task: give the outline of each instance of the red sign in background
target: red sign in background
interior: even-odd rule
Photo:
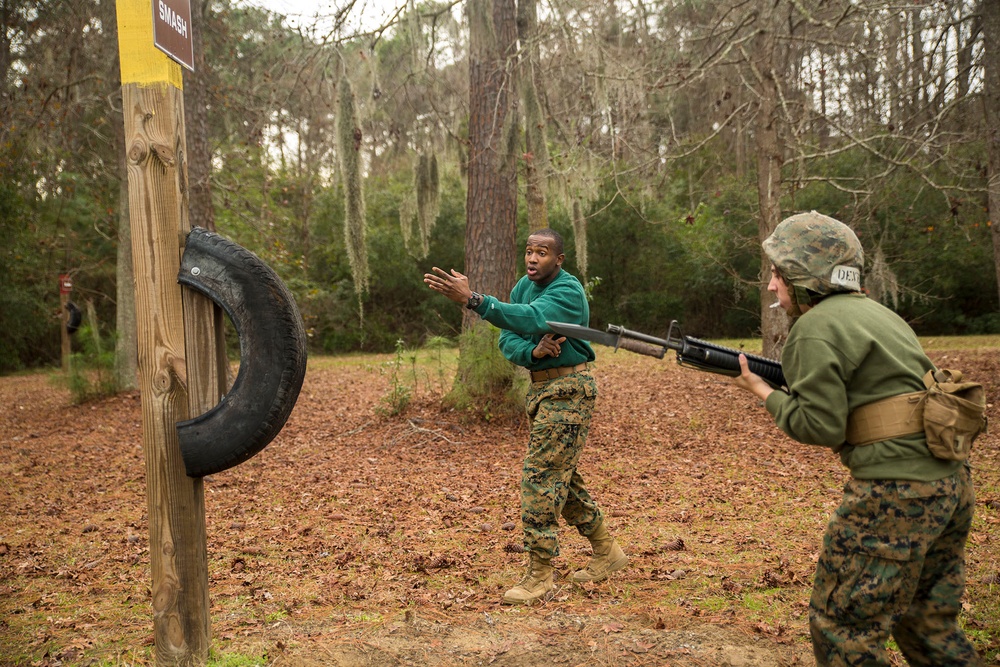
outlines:
[[[59,284],[60,294],[67,294],[71,293],[73,287],[71,277],[66,274],[61,274],[59,277]]]

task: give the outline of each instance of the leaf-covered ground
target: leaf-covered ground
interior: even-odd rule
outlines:
[[[805,613],[816,552],[827,518],[838,502],[846,472],[829,451],[798,445],[780,434],[756,400],[719,377],[634,355],[602,353],[596,370],[601,392],[581,470],[632,562],[607,582],[579,588],[561,580],[551,599],[527,609],[500,605],[501,594],[522,575],[518,493],[526,423],[484,424],[438,407],[451,372],[442,361],[411,362],[387,356],[312,359],[298,403],[285,429],[263,452],[243,465],[205,479],[213,653],[221,664],[326,665],[720,665],[769,667],[812,664]],[[72,406],[68,392],[44,374],[0,378],[0,665],[152,665],[152,623],[140,404],[138,393]],[[1000,645],[1000,428],[976,443],[977,518],[968,547],[968,588],[963,623],[992,665]],[[964,369],[1000,397],[1000,354],[991,348],[931,353],[941,365]],[[585,564],[590,546],[574,532],[563,530],[558,569],[564,575]],[[392,387],[413,399],[402,415],[388,416]],[[995,405],[990,420],[1000,425]]]

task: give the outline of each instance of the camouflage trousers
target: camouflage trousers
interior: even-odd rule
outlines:
[[[974,666],[983,664],[957,622],[965,586],[965,545],[974,513],[974,493],[968,465],[950,477],[933,482],[870,480],[852,480],[846,484],[842,503],[829,522],[817,567],[810,607],[810,627],[817,666],[889,666],[885,645],[891,634],[911,666]]]
[[[589,369],[570,375],[532,384],[526,398],[526,408],[531,424],[527,453],[523,463],[521,483],[521,508],[525,548],[549,559],[559,555],[557,532],[560,515],[583,535],[591,534],[602,521],[602,512],[587,491],[577,466],[588,432],[597,394],[596,382]]]

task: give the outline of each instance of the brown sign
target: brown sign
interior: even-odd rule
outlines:
[[[154,45],[187,69],[194,71],[193,38],[192,32],[190,0],[153,0],[153,23]]]
[[[59,279],[59,284],[60,294],[70,294],[73,288],[72,280],[70,276],[66,274],[60,274]]]

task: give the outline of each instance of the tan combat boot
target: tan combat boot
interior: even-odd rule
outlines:
[[[504,604],[530,604],[542,597],[553,588],[553,568],[549,558],[544,558],[531,551],[528,569],[524,578],[515,586],[506,592],[503,599]]]
[[[587,537],[592,544],[593,555],[585,569],[575,572],[569,579],[575,583],[598,582],[607,578],[609,574],[622,569],[627,565],[628,558],[616,541],[608,532],[603,522]]]

